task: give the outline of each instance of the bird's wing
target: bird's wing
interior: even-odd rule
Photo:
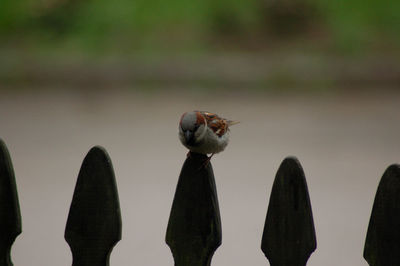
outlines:
[[[229,120],[224,119],[213,113],[207,112],[202,111],[201,113],[205,118],[207,122],[208,127],[213,130],[213,131],[216,135],[220,137],[225,134],[228,129],[229,124]]]

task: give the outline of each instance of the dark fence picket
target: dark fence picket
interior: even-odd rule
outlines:
[[[211,163],[204,165],[207,156],[192,153],[186,160],[181,171],[172,206],[166,236],[166,242],[169,246],[172,252],[176,266],[209,266],[214,253],[221,243],[222,237],[220,216],[215,181]]]
[[[400,265],[400,165],[395,164],[388,167],[380,181],[375,198],[368,229],[364,249],[364,257],[370,266],[396,266]]]
[[[100,147],[94,147],[89,152],[85,158],[79,173],[70,209],[65,232],[65,238],[71,249],[73,256],[73,266],[104,266],[109,265],[109,259],[112,249],[121,238],[122,223],[116,182],[111,161],[105,150]]]
[[[271,266],[302,266],[306,265],[309,257],[316,248],[316,238],[311,206],[305,176],[301,166],[297,159],[292,157],[287,157],[281,164],[275,178],[270,198],[262,239],[261,249],[269,261]]]
[[[13,265],[10,256],[11,247],[17,237],[22,231],[20,210],[14,172],[10,156],[7,148],[4,142],[0,138],[0,266],[9,266]]]

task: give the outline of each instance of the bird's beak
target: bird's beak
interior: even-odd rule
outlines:
[[[190,145],[194,144],[194,133],[192,131],[188,130],[184,132],[185,139],[187,144]]]

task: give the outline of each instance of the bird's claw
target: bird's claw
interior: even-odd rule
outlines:
[[[206,168],[210,162],[211,158],[213,157],[214,153],[212,154],[208,157],[204,161],[199,169],[200,171],[202,168]]]

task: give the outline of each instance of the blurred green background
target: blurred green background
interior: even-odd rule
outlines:
[[[74,79],[79,84],[84,79],[86,83],[102,79],[127,85],[137,82],[158,86],[162,84],[184,86],[199,84],[203,87],[250,87],[264,90],[279,89],[344,87],[376,87],[381,84],[391,88],[399,86],[400,22],[400,2],[395,0],[374,1],[346,0],[333,1],[323,0],[211,0],[195,1],[173,0],[168,1],[128,0],[109,1],[103,0],[0,0],[0,85],[26,83],[30,84],[64,82],[66,73],[88,73]],[[307,72],[309,76],[305,79],[303,72]]]

